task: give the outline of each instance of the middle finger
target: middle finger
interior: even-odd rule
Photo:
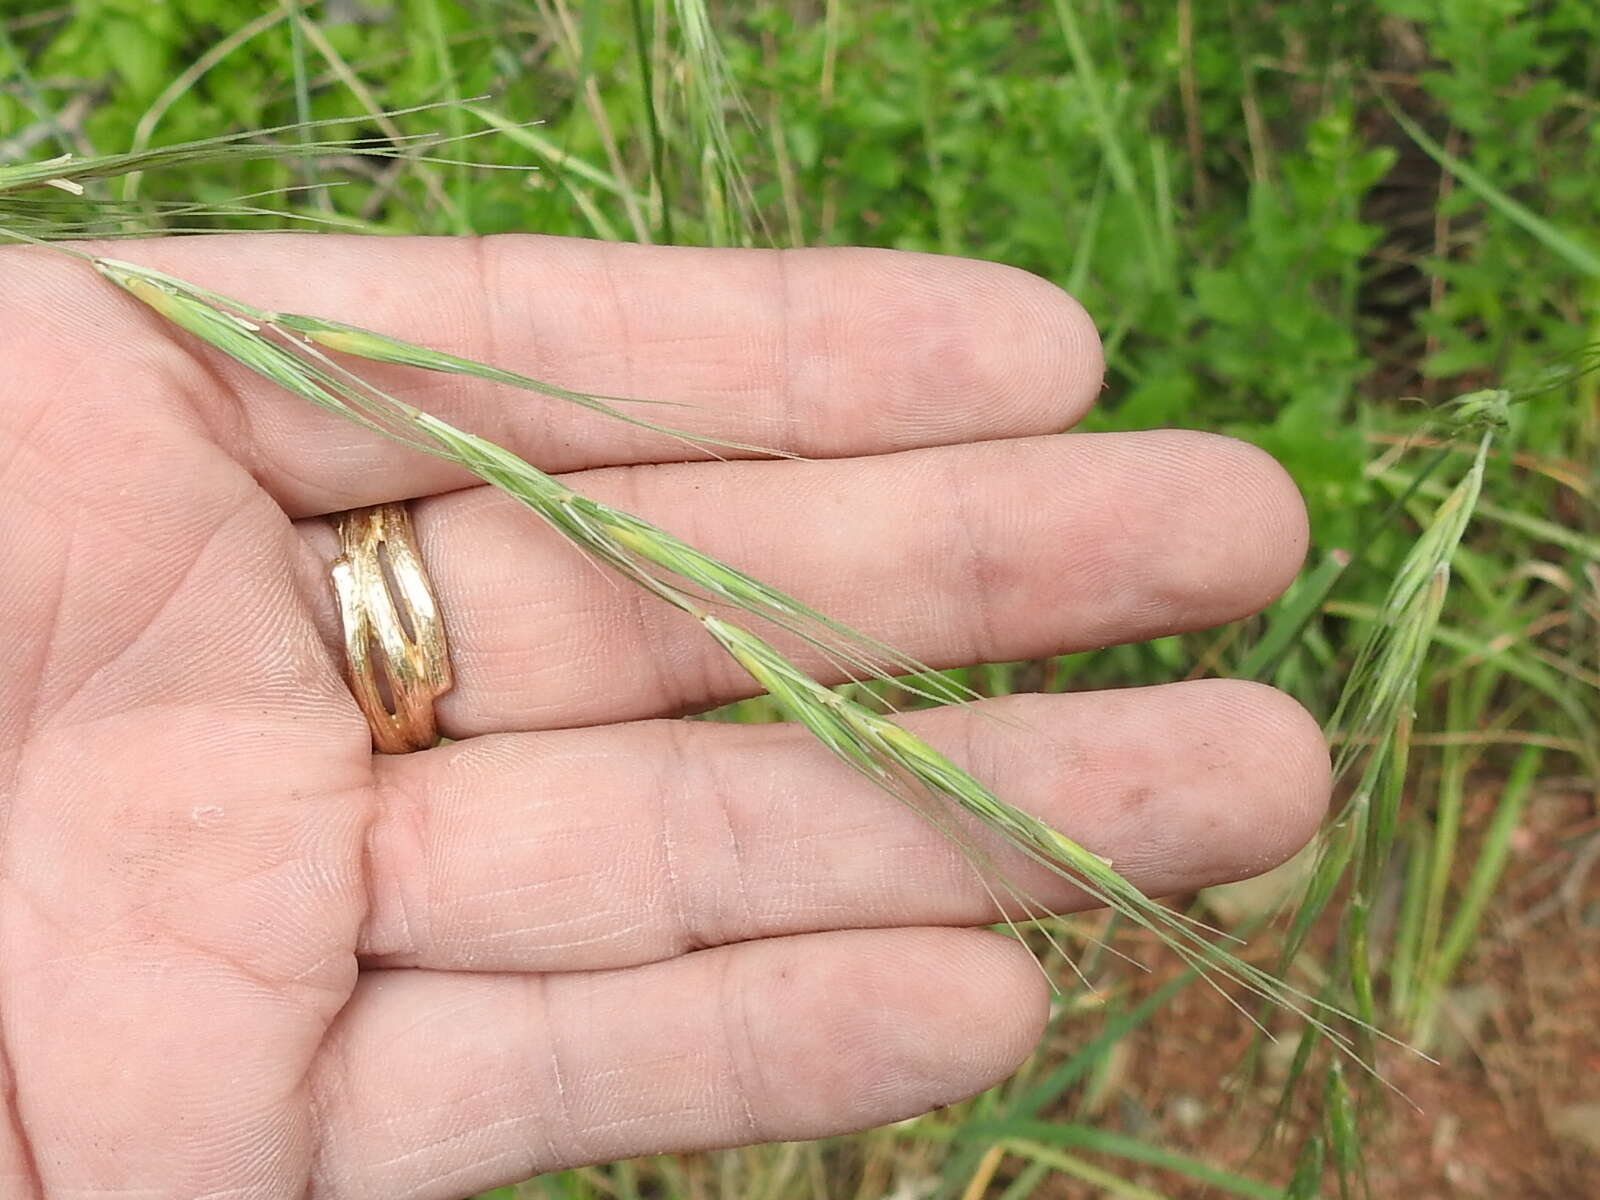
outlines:
[[[620,507],[934,667],[1035,657],[1204,628],[1257,611],[1286,585],[1300,565],[1306,538],[1304,510],[1294,485],[1269,457],[1242,443],[1201,433],[1160,432],[1059,436],[918,450],[868,459],[687,464],[593,470],[563,477],[577,491]],[[450,737],[606,723],[694,711],[754,693],[754,685],[693,620],[597,567],[520,505],[490,487],[414,501],[412,510],[450,642],[457,686],[439,702],[440,728]],[[325,571],[338,546],[330,524],[318,518],[300,523],[318,578],[305,581],[329,646],[342,647]],[[840,675],[816,654],[794,656],[826,683]]]

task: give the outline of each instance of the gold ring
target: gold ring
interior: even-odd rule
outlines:
[[[373,745],[378,752],[394,754],[426,749],[439,741],[434,701],[454,685],[445,636],[432,586],[424,568],[409,513],[403,504],[391,503],[339,513],[335,519],[342,551],[332,564],[331,573],[342,621],[348,683],[371,728]]]

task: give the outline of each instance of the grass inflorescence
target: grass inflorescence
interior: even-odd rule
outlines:
[[[961,700],[964,695],[912,658],[824,616],[801,602],[642,520],[580,494],[505,448],[444,421],[371,384],[324,352],[511,382],[617,417],[615,408],[490,367],[316,316],[282,316],[130,263],[95,257],[99,272],[160,315],[246,367],[329,412],[461,467],[520,502],[585,554],[690,616],[792,717],[845,763],[917,811],[967,854],[991,891],[1009,896],[1008,919],[1036,919],[1049,913],[996,867],[996,859],[958,821],[962,813],[1025,857],[1060,875],[1153,935],[1189,965],[1299,1014],[1346,1050],[1351,1043],[1326,1020],[1344,1014],[1232,955],[1195,921],[1146,897],[1105,859],[1006,801],[944,755],[889,717],[824,686],[751,629],[712,612],[713,606],[741,612],[795,635],[856,675],[889,680],[891,671],[916,672],[941,691],[923,691],[931,699]]]

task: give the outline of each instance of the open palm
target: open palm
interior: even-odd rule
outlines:
[[[319,413],[170,330],[80,264],[38,249],[0,255],[0,604],[7,640],[0,703],[0,1192],[6,1196],[453,1197],[557,1167],[656,1151],[814,1137],[887,1122],[975,1093],[1015,1068],[1042,1029],[1047,989],[1019,945],[971,926],[995,918],[983,887],[948,843],[791,728],[662,720],[749,693],[749,683],[691,621],[602,574],[524,510],[452,469]],[[462,379],[375,371],[395,391],[935,665],[1016,659],[1205,627],[1256,610],[1287,583],[1304,553],[1304,516],[1293,487],[1268,458],[1235,442],[1183,432],[1048,436],[1077,419],[1099,387],[1099,345],[1081,309],[1041,280],[989,264],[885,252],[662,250],[536,238],[466,241],[272,237],[152,242],[117,253],[261,305],[337,317],[580,388],[689,402],[669,422],[794,450],[810,460],[712,462],[605,419]],[[1000,792],[1107,856],[1147,891],[1173,891],[1265,870],[1302,844],[1324,808],[1328,772],[1316,728],[1296,705],[1266,688],[1216,681],[1112,693],[1013,698],[1006,723],[951,709],[915,720]],[[457,686],[439,705],[446,746],[380,759],[342,679],[328,563],[338,546],[326,513],[409,498],[452,644]],[[1009,863],[1046,901],[1067,908],[1081,899]]]

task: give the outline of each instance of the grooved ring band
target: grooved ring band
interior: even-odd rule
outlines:
[[[374,750],[396,755],[427,748],[439,741],[435,701],[454,685],[445,635],[432,585],[423,565],[409,513],[404,504],[391,503],[344,512],[334,517],[341,548],[330,569],[341,618],[348,684],[371,729]]]

